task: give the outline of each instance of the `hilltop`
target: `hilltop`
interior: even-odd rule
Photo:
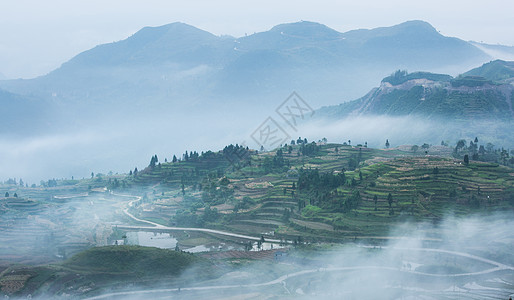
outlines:
[[[455,78],[449,75],[424,72],[409,73],[405,71],[398,71],[383,79],[379,87],[373,89],[362,98],[335,106],[324,107],[319,110],[319,115],[340,118],[351,116],[374,115],[404,116],[409,115],[423,117],[430,119],[455,121],[490,120],[511,122],[514,118],[513,102],[514,88],[509,82],[514,78],[514,72],[511,68],[513,62],[494,61],[467,72]]]
[[[63,263],[64,267],[79,271],[119,274],[134,276],[171,276],[178,275],[187,268],[201,260],[199,258],[187,253],[165,249],[135,246],[105,246],[103,247],[95,247],[79,253],[75,255]]]
[[[127,282],[148,287],[154,287],[160,284],[179,287],[189,281],[209,279],[219,271],[213,268],[211,263],[200,257],[178,251],[148,247],[132,246],[106,246],[104,247],[94,247],[79,253],[64,262],[50,265],[34,266],[11,265],[0,273],[1,292],[5,295],[16,297],[24,297],[28,295],[36,297],[54,297],[58,295],[67,297],[74,296],[83,297],[88,295],[93,296],[99,291],[112,289],[113,287],[126,286]],[[203,268],[201,274],[193,276],[184,274],[184,271],[194,267]]]
[[[512,61],[495,60],[485,64],[481,66],[471,70],[464,73],[463,76],[477,76],[485,78],[488,80],[498,82],[511,82],[514,77],[514,62]]]
[[[174,163],[163,163],[146,169],[125,179],[125,185],[152,185],[156,193],[154,200],[143,201],[135,212],[167,224],[169,210],[176,211],[178,215],[170,216],[172,224],[182,226],[204,226],[209,224],[246,232],[264,232],[271,231],[288,236],[300,234],[302,227],[311,228],[312,238],[326,235],[335,238],[356,235],[386,234],[388,226],[404,219],[428,220],[441,218],[448,213],[466,214],[483,210],[495,210],[512,209],[514,192],[513,162],[506,153],[508,168],[494,163],[477,161],[492,159],[493,152],[483,152],[474,156],[477,160],[465,165],[462,159],[451,158],[452,149],[439,146],[407,147],[384,150],[338,144],[303,144],[284,147],[274,151],[258,154],[251,152],[244,159],[231,164],[227,151]],[[457,150],[461,157],[468,151],[479,151],[468,148]],[[226,222],[219,223],[220,212],[225,218]],[[179,188],[178,192],[170,192],[168,187]],[[196,214],[200,211],[206,211],[204,218]],[[388,204],[388,193],[394,200]],[[311,235],[303,231],[302,236]]]

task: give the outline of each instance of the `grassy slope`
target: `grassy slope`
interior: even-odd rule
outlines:
[[[494,81],[500,81],[508,79],[514,77],[514,62],[504,61],[500,60],[496,60],[485,64],[477,68],[471,70],[463,74],[465,76],[480,76],[488,79]]]

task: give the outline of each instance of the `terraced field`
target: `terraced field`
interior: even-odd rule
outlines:
[[[107,199],[96,193],[90,195],[69,197],[62,195],[46,200],[35,201],[23,198],[5,198],[0,201],[0,260],[6,262],[35,263],[59,261],[68,256],[94,245],[107,245],[112,229],[109,223],[115,220],[115,210],[116,199]],[[55,188],[54,193],[62,192]],[[28,190],[24,190],[24,194],[28,194]],[[31,191],[36,194],[40,191]]]
[[[257,153],[253,151],[243,159],[233,161],[220,151],[191,160],[157,164],[140,170],[136,175],[97,175],[89,179],[58,181],[56,187],[23,188],[9,187],[11,194],[16,192],[26,198],[5,198],[0,204],[3,215],[0,225],[4,233],[2,245],[14,244],[21,234],[28,239],[20,249],[31,249],[52,239],[51,250],[46,250],[45,255],[55,257],[62,247],[74,252],[90,245],[106,245],[121,237],[112,235],[109,223],[134,223],[122,214],[122,209],[129,199],[117,197],[109,192],[141,196],[129,211],[137,217],[167,226],[199,226],[258,236],[281,238],[289,240],[334,241],[359,238],[378,239],[389,236],[391,225],[409,221],[437,221],[449,213],[459,215],[480,212],[512,210],[514,203],[514,170],[497,164],[472,161],[467,165],[448,156],[452,151],[450,147],[438,146],[414,153],[408,145],[392,149],[375,149],[337,144],[318,144],[316,155],[303,155],[298,145],[281,149],[284,161],[281,166],[269,169],[269,163],[277,157],[277,151]],[[344,174],[347,181],[328,191],[329,203],[314,203],[312,192],[297,189],[301,169],[317,169],[320,174]],[[358,191],[360,196],[359,205],[348,210],[342,209],[344,202]],[[304,205],[320,206],[311,214],[304,214]],[[208,210],[215,213],[211,219],[201,220]],[[181,214],[192,220],[187,224],[176,215]],[[84,227],[78,220],[93,220]],[[216,239],[207,237],[211,243]]]
[[[267,173],[263,169],[267,162],[275,157],[277,151],[252,154],[245,164],[234,164],[220,156],[205,160],[171,163],[144,170],[136,177],[127,179],[132,184],[151,186],[152,194],[147,193],[148,199],[135,213],[141,217],[165,225],[177,211],[194,203],[201,203],[205,188],[214,184],[219,191],[220,178],[228,178],[229,196],[208,205],[227,217],[224,222],[215,222],[208,225],[215,228],[257,235],[279,235],[287,239],[295,239],[299,236],[316,240],[321,239],[360,238],[386,236],[391,224],[411,220],[432,222],[441,218],[450,212],[457,215],[492,210],[509,210],[513,208],[514,182],[513,169],[496,164],[472,161],[469,165],[448,156],[452,151],[449,147],[437,146],[415,153],[407,146],[391,149],[375,149],[336,144],[321,144],[316,156],[300,155],[300,149],[297,145],[290,149],[284,148],[283,157],[288,165]],[[356,191],[360,193],[361,200],[357,208],[345,212],[322,206],[320,211],[312,216],[303,215],[299,204],[302,200],[307,205],[311,203],[310,195],[296,188],[299,171],[303,169],[318,169],[320,174],[326,173],[339,174],[344,170],[348,183],[337,187],[333,201],[343,201]],[[197,215],[203,214],[206,203],[195,209]],[[389,193],[393,199],[390,206],[388,199]],[[352,159],[357,168],[352,170]],[[237,206],[244,201],[246,206]]]

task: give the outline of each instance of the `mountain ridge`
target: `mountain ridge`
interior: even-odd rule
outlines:
[[[408,73],[400,70],[383,79],[379,87],[374,88],[361,98],[334,106],[329,106],[318,109],[321,117],[326,116],[340,118],[348,116],[377,115],[386,115],[397,116],[412,115],[433,118],[453,118],[465,120],[482,119],[496,119],[510,122],[514,120],[514,113],[512,101],[514,97],[514,86],[508,82],[514,79],[514,73],[507,75],[505,70],[513,71],[506,66],[514,65],[514,62],[494,61],[464,73],[454,78],[450,75],[421,72]],[[488,78],[475,75],[487,73]],[[496,78],[502,81],[491,80]]]
[[[15,93],[25,94],[30,93],[46,98],[57,90],[69,94],[84,95],[84,89],[109,89],[117,94],[124,94],[123,90],[114,90],[121,81],[136,82],[152,76],[145,67],[153,67],[157,76],[172,76],[186,69],[206,65],[214,68],[213,72],[202,76],[201,80],[207,80],[218,88],[201,88],[203,97],[216,96],[219,90],[229,90],[230,83],[223,82],[224,78],[239,78],[239,72],[243,73],[259,64],[259,59],[268,59],[258,53],[263,51],[283,60],[284,64],[277,66],[271,64],[266,73],[254,78],[245,78],[243,90],[266,95],[274,92],[274,86],[268,86],[267,76],[279,80],[283,75],[283,67],[289,73],[298,68],[295,77],[296,85],[290,81],[280,81],[278,85],[289,91],[304,86],[310,81],[312,86],[323,83],[306,74],[331,70],[325,76],[328,81],[343,76],[352,81],[351,73],[360,72],[363,65],[374,66],[372,71],[364,73],[375,78],[377,70],[384,75],[396,68],[425,69],[430,65],[439,68],[451,63],[475,64],[489,57],[475,47],[461,40],[442,36],[428,23],[421,21],[409,21],[394,26],[365,30],[356,30],[342,33],[319,23],[303,21],[276,25],[269,30],[238,38],[216,36],[193,26],[177,22],[155,27],[145,27],[126,39],[112,43],[99,45],[77,55],[57,69],[44,76],[29,80],[13,81],[0,81],[0,87]],[[75,81],[83,81],[84,77],[95,78],[98,74],[108,76],[97,82],[89,80],[84,86],[77,85]],[[243,58],[247,55],[256,60],[252,65]],[[345,86],[346,93],[354,89],[355,84]],[[442,52],[437,49],[445,45]],[[146,90],[152,87],[144,86]]]
[[[362,96],[378,81],[395,69],[425,70],[430,71],[466,65],[475,66],[490,57],[471,44],[455,38],[449,38],[440,34],[428,23],[421,21],[410,21],[390,27],[352,31],[342,33],[319,23],[305,21],[277,25],[269,30],[243,37],[217,36],[196,27],[178,22],[156,27],[145,27],[126,39],[112,43],[99,45],[81,53],[47,75],[28,80],[0,80],[0,88],[14,94],[39,100],[45,106],[55,106],[73,118],[73,123],[88,124],[92,120],[104,123],[106,119],[131,117],[144,118],[172,110],[183,114],[191,110],[217,117],[228,110],[239,115],[248,115],[247,120],[259,121],[262,116],[250,113],[268,105],[270,111],[293,91],[297,91],[314,107],[338,103],[341,99],[350,100]],[[21,121],[31,124],[30,118]]]

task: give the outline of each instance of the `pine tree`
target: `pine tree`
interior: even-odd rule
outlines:
[[[156,156],[152,156],[151,159],[149,166],[150,168],[154,168],[156,164]]]
[[[387,200],[390,208],[392,207],[393,199],[392,195],[390,192],[387,197]]]

